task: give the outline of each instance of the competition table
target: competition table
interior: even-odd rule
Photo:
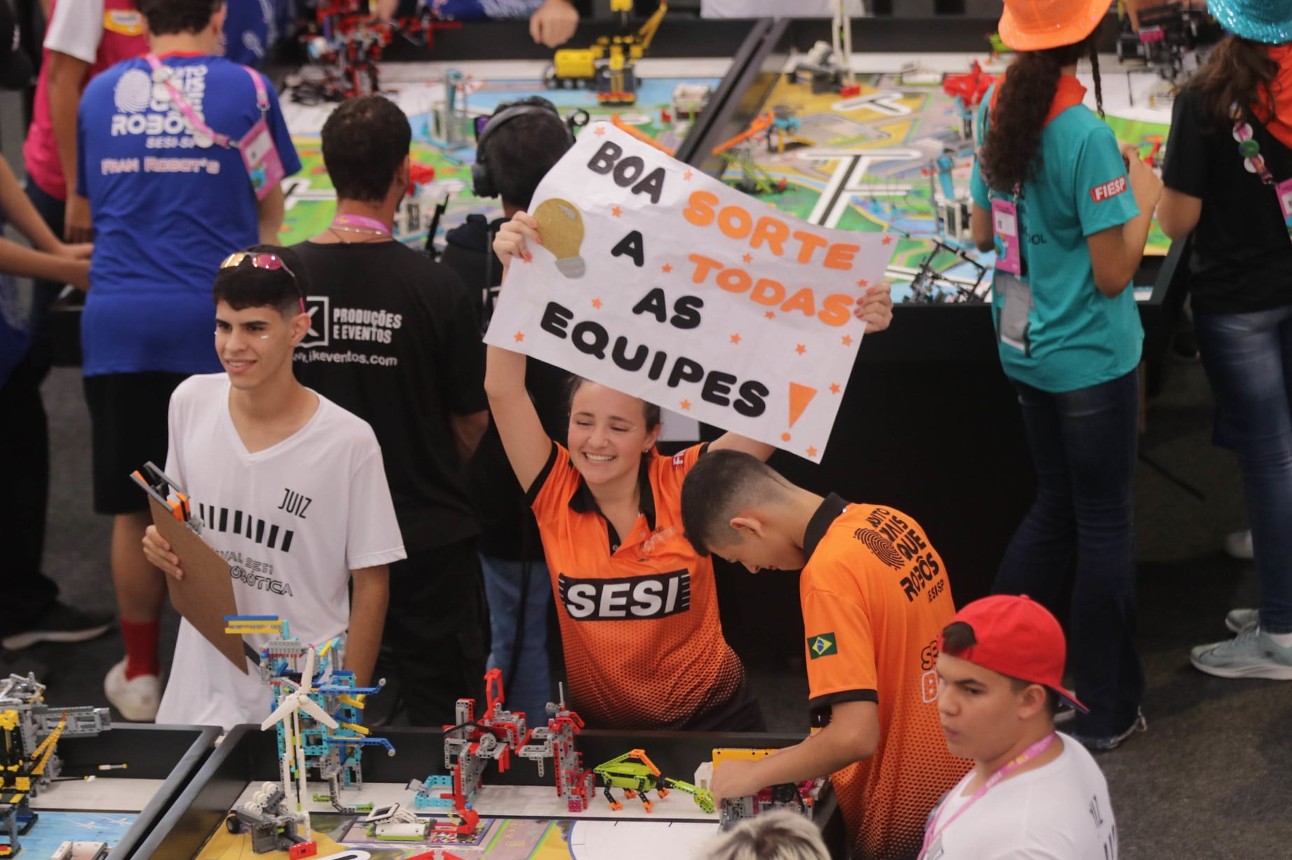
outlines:
[[[148,855],[135,853],[211,752],[218,730],[212,727],[133,725],[117,725],[94,737],[63,737],[56,748],[63,762],[63,776],[31,801],[31,808],[40,816],[30,831],[20,837],[20,860],[47,860],[64,840],[106,842],[110,847],[109,860]]]
[[[545,777],[539,777],[534,763],[513,757],[510,770],[500,775],[491,763],[474,807],[482,816],[481,836],[465,842],[384,843],[379,850],[361,834],[354,817],[339,814],[327,803],[312,803],[310,811],[322,858],[351,847],[394,860],[441,848],[463,858],[564,858],[628,860],[635,857],[668,857],[683,860],[718,832],[716,814],[703,814],[688,795],[676,790],[655,801],[653,812],[646,814],[638,800],[624,799],[621,789],[614,789],[623,804],[623,811],[611,811],[598,784],[588,811],[571,815],[555,792],[550,761],[545,763]],[[208,860],[249,856],[245,837],[230,837],[223,824],[231,808],[247,799],[264,781],[277,781],[279,769],[274,734],[245,724],[232,730],[135,854],[160,860]],[[575,741],[588,769],[633,749],[644,749],[664,774],[690,783],[696,766],[717,747],[782,747],[802,739],[787,735],[648,732],[628,733],[586,730]],[[343,803],[400,803],[402,808],[426,814],[432,810],[416,810],[409,782],[445,772],[440,731],[407,727],[374,730],[374,735],[390,739],[397,751],[393,757],[372,749],[363,755],[363,790],[343,792]],[[838,857],[847,841],[833,795],[827,795],[813,816]],[[288,857],[286,852],[256,855],[271,860]],[[311,793],[327,790],[320,784],[311,783]]]

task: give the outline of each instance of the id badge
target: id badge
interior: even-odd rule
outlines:
[[[1002,272],[998,266],[992,288],[1003,298],[998,325],[998,335],[1001,343],[1022,351],[1027,352],[1027,335],[1030,312],[1032,308],[1032,296],[1029,283],[1011,272]]]
[[[1019,245],[1019,235],[1017,209],[1012,200],[992,199],[991,204],[996,250],[995,269],[1017,275],[1021,274],[1021,257]]]
[[[1289,233],[1289,239],[1292,240],[1292,178],[1279,183],[1276,187],[1276,191],[1285,223]]]
[[[238,146],[253,186],[257,199],[264,199],[285,178],[285,171],[266,121],[262,117],[239,142]]]

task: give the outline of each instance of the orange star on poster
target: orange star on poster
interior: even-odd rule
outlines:
[[[514,340],[518,343],[524,341],[524,333],[517,331],[514,336]]]
[[[806,449],[806,453],[809,458],[815,458],[817,454],[817,450],[814,446],[810,446]]]
[[[751,262],[753,258],[752,254],[746,253],[742,257],[743,262],[747,264]]]
[[[829,387],[830,393],[838,394],[841,390],[840,386],[836,383],[832,383]]]
[[[741,336],[737,333],[733,333],[730,337],[730,342],[733,344],[739,344],[741,341]]]
[[[661,266],[661,271],[666,274],[671,272],[673,267],[670,264],[666,263]]]
[[[869,281],[864,278],[857,280],[856,285],[859,287],[864,288],[869,285]]]
[[[685,411],[690,409],[691,404],[689,400],[685,400],[680,401],[680,407]]]
[[[604,126],[599,125],[594,128],[594,135],[601,136],[605,134],[605,130]]]
[[[782,441],[787,442],[791,440],[791,434],[787,432],[782,432],[781,437]]]
[[[852,346],[853,341],[850,335],[846,335],[841,338],[843,346]]]
[[[614,206],[611,210],[612,217],[620,217],[622,213],[622,209],[618,206]]]
[[[768,310],[764,315],[766,319],[773,319],[775,316],[775,312]]]
[[[799,355],[805,354],[806,350],[806,346],[800,343],[796,345],[795,350]]]
[[[881,244],[885,246],[891,244],[892,240],[892,236],[886,235],[881,239]]]
[[[682,177],[684,181],[689,181],[692,177],[692,171],[688,169],[683,173]]]
[[[596,309],[600,309],[602,306],[602,301],[598,298],[594,298],[592,301],[592,306]]]

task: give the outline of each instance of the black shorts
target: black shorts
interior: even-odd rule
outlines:
[[[164,470],[168,443],[168,408],[171,395],[188,374],[160,372],[135,373],[90,376],[83,379],[85,395],[91,418],[92,442],[93,502],[96,513],[114,515],[148,511],[147,496],[130,478],[131,473],[150,461]]]

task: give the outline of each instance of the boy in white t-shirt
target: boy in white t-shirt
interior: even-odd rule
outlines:
[[[930,815],[920,860],[1005,860],[1009,858],[1053,858],[1057,860],[1103,860],[1117,856],[1116,828],[1105,778],[1091,756],[1082,745],[1055,731],[1054,717],[1061,703],[1085,711],[1085,707],[1061,685],[1067,647],[1061,625],[1044,607],[1026,597],[996,595],[970,603],[959,611],[940,636],[937,662],[939,715],[951,754],[974,759],[974,767]]]
[[[239,613],[279,616],[289,621],[291,633],[305,643],[319,644],[347,632],[346,668],[354,671],[358,685],[370,683],[380,641],[388,596],[387,565],[406,557],[377,442],[369,424],[298,383],[292,372],[293,349],[311,328],[297,274],[305,270],[287,248],[257,246],[226,258],[215,280],[215,348],[227,373],[191,376],[176,389],[170,401],[167,474],[187,490],[194,512],[204,521],[203,538],[228,560]],[[157,718],[157,722],[231,726],[243,722],[259,723],[271,711],[271,695],[254,672],[243,676],[185,620],[180,628],[173,665]],[[183,562],[151,525],[144,539],[145,556],[168,575],[183,578]]]

